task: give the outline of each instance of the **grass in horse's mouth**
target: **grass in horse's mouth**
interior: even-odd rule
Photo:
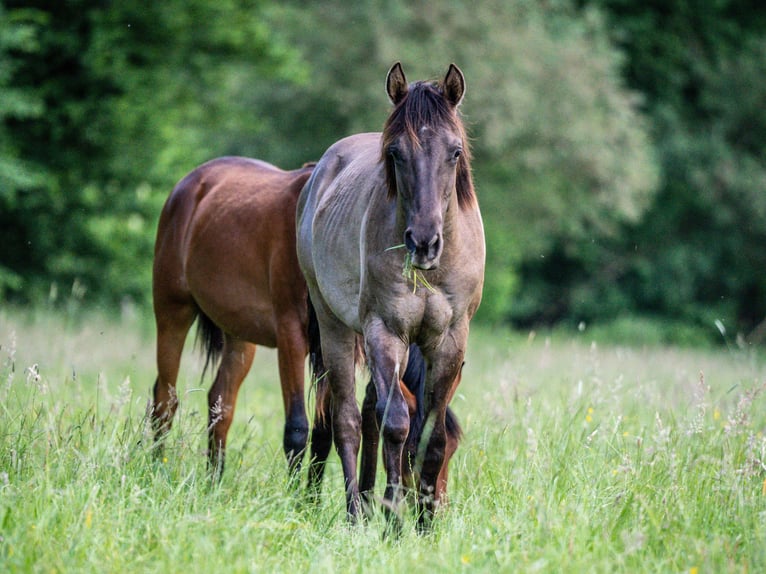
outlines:
[[[413,293],[415,293],[419,284],[426,288],[431,292],[435,292],[434,287],[430,284],[421,271],[416,268],[412,265],[412,252],[406,251],[403,265],[402,276],[413,283]],[[385,249],[388,251],[396,249],[405,248],[405,244],[400,244]]]

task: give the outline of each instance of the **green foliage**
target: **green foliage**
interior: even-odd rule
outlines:
[[[647,95],[644,106],[650,114],[661,177],[660,189],[642,218],[626,224],[613,238],[597,232],[577,242],[558,237],[544,264],[531,258],[523,262],[521,299],[527,305],[514,309],[515,320],[522,324],[561,319],[603,321],[622,313],[660,316],[710,330],[716,321],[757,343],[766,331],[766,277],[762,272],[766,258],[761,246],[766,238],[766,197],[762,188],[766,177],[766,116],[763,112],[764,86],[752,80],[766,73],[766,36],[762,33],[766,12],[761,8],[741,10],[734,3],[704,3],[682,0],[656,5],[617,0],[596,3],[605,7],[616,36],[627,55],[625,74],[633,88]]]
[[[83,285],[91,301],[117,302],[129,297],[143,303],[148,302],[154,226],[163,201],[176,181],[199,162],[224,153],[243,153],[249,134],[259,131],[261,122],[248,93],[250,84],[287,76],[300,80],[302,70],[295,54],[263,23],[263,2],[230,0],[215,3],[174,1],[148,5],[143,2],[123,2],[107,9],[98,1],[4,3],[10,18],[2,23],[0,49],[4,61],[0,81],[14,86],[12,106],[4,111],[0,153],[0,180],[15,183],[2,196],[4,203],[0,216],[0,240],[7,248],[0,253],[0,297],[23,301],[45,298],[51,285]]]
[[[0,99],[0,214],[18,208],[19,194],[39,183],[41,176],[35,173],[29,164],[21,159],[19,152],[14,143],[13,133],[6,127],[7,121],[38,117],[42,112],[43,107],[39,97],[31,90],[18,87],[13,82],[13,76],[20,64],[14,54],[33,53],[37,48],[36,34],[37,24],[34,20],[26,21],[21,14],[6,11],[0,3],[0,91],[3,95]],[[14,266],[0,258],[0,299],[6,291],[19,289],[23,283],[22,277]],[[15,243],[4,243],[4,250],[19,246]]]

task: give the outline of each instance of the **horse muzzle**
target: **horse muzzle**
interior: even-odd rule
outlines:
[[[441,233],[426,234],[422,237],[415,233],[412,228],[408,228],[405,232],[404,237],[405,246],[411,256],[412,267],[423,270],[435,269],[438,266],[443,244],[442,240]]]

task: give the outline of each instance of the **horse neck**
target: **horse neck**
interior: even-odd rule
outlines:
[[[461,213],[461,209],[458,203],[457,197],[457,193],[453,192],[447,209],[444,215],[443,228],[442,234],[445,247],[450,243],[458,240],[460,232],[459,220]]]

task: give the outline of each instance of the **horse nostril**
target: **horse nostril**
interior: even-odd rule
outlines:
[[[406,249],[411,253],[415,253],[417,247],[416,243],[413,238],[413,234],[412,230],[408,228],[404,234],[404,240]]]
[[[438,254],[440,250],[440,246],[441,240],[440,234],[436,234],[428,244],[428,256],[431,258],[435,258]]]
[[[404,234],[404,239],[406,248],[412,255],[429,260],[435,259],[439,254],[441,247],[441,233],[433,234],[430,239],[418,239],[412,229],[408,228]]]

